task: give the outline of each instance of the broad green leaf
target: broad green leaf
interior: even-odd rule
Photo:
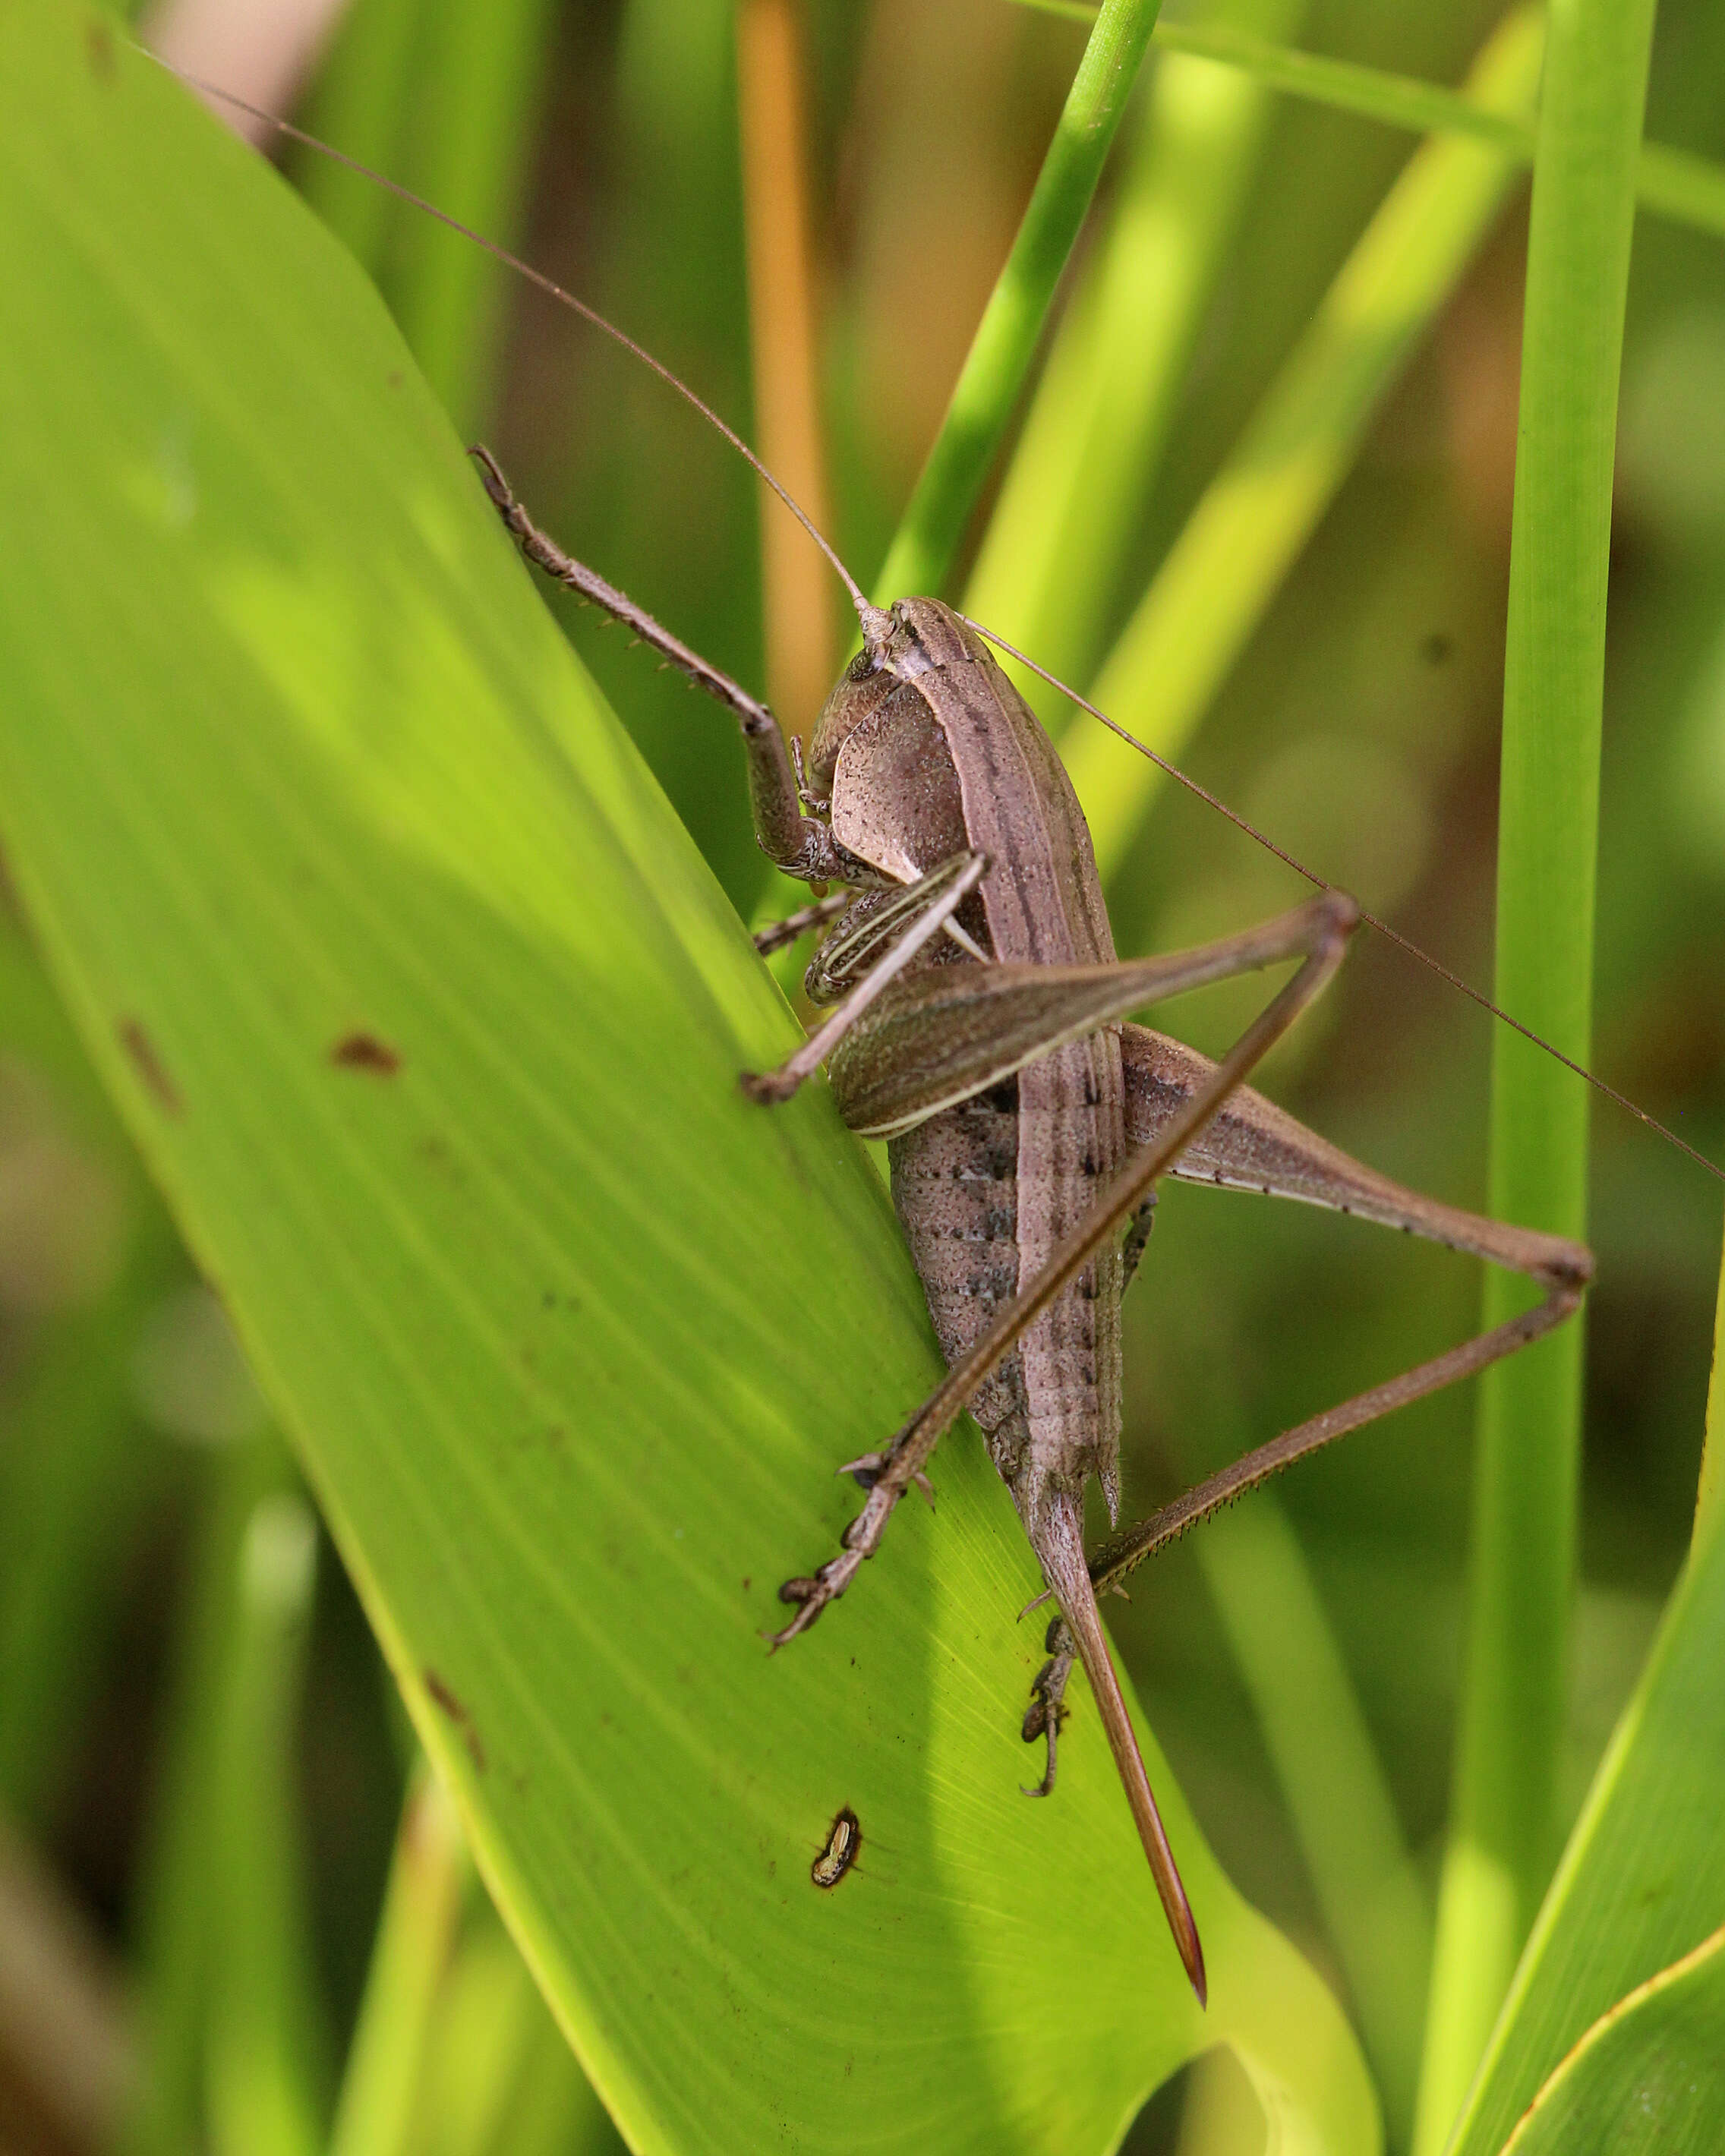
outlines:
[[[1505,2147],[1503,2156],[1579,2156],[1581,2151],[1607,2148],[1618,2156],[1711,2156],[1725,2144],[1725,1929],[1721,1929],[1691,1954],[1640,1986],[1594,2025],[1548,2081]]]
[[[1630,1992],[1692,1951],[1725,1921],[1725,1534],[1712,1531],[1702,1536],[1670,1603],[1642,1679],[1621,1718],[1529,1942],[1451,2146],[1453,2156],[1494,2156],[1544,2082],[1590,2026]]]
[[[1376,2103],[1330,1995],[1222,1877],[1158,1755],[1149,1753],[1211,1958],[1209,2015],[1187,1993],[1096,1725],[1080,1702],[1054,1802],[1026,1804],[1017,1722],[1040,1641],[1014,1614],[1039,1583],[1006,1496],[970,1431],[940,1455],[938,1513],[908,1505],[857,1592],[789,1652],[765,1653],[778,1581],[829,1554],[855,1498],[831,1468],[889,1433],[937,1373],[925,1312],[884,1195],[819,1086],[771,1115],[743,1100],[736,1074],[784,1054],[796,1029],[715,883],[544,611],[376,297],[288,189],[89,10],[38,7],[0,15],[0,491],[13,532],[0,591],[0,817],[12,874],[85,1040],[295,1445],[490,1887],[562,2025],[633,2145],[647,2150],[1106,2148],[1153,2085],[1205,2044],[1232,2041],[1292,2148],[1371,2150]],[[832,1893],[809,1870],[843,1804],[861,1820],[861,1861]]]

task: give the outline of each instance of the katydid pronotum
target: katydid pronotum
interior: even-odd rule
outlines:
[[[1357,1163],[1244,1086],[1246,1075],[1332,974],[1360,916],[1352,900],[1330,888],[1294,912],[1192,952],[1117,962],[1086,827],[1059,756],[990,653],[985,631],[932,598],[872,608],[812,523],[743,442],[677,377],[595,311],[500,249],[490,248],[651,367],[722,433],[786,502],[842,578],[858,609],[863,646],[824,706],[806,767],[770,710],[537,530],[486,451],[475,451],[485,489],[531,562],[626,626],[737,716],[744,738],[756,838],[790,877],[840,887],[756,939],[767,950],[812,926],[831,925],[806,985],[834,1014],[777,1072],[743,1075],[745,1090],[762,1106],[787,1099],[825,1062],[840,1112],[856,1132],[888,1140],[894,1194],[950,1374],[880,1450],[843,1465],[867,1495],[835,1558],[779,1590],[793,1611],[773,1645],[807,1630],[877,1548],[892,1510],[964,1407],[982,1426],[1058,1607],[1022,1728],[1046,1744],[1046,1769],[1032,1797],[1053,1791],[1065,1687],[1074,1661],[1083,1663],[1178,1953],[1200,2001],[1206,1994],[1202,1945],[1132,1732],[1096,1599],[1153,1551],[1309,1451],[1515,1352],[1577,1308],[1594,1268],[1584,1246],[1436,1203]],[[1303,1200],[1429,1239],[1527,1276],[1543,1298],[1519,1316],[1283,1433],[1085,1559],[1082,1492],[1093,1474],[1117,1509],[1121,1415],[1120,1301],[1144,1249],[1162,1176]],[[1219,1064],[1128,1020],[1132,1013],[1190,988],[1295,958],[1299,968]],[[320,151],[327,146],[244,106]]]

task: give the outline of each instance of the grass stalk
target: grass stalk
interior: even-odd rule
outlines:
[[[236,1444],[213,1458],[204,1491],[190,1571],[175,1630],[175,1666],[157,1772],[150,1831],[134,1917],[141,2066],[131,2111],[117,2139],[124,2156],[178,2156],[203,2141],[201,2074],[216,1938],[208,1871],[213,1825],[213,1785],[240,1552],[246,1526],[260,1496],[279,1483],[283,1467],[278,1446],[267,1440]]]
[[[422,1758],[415,1769],[405,1802],[361,2011],[345,2073],[329,2145],[330,2156],[397,2156],[407,2148],[435,1999],[448,1964],[468,1867],[454,1802]]]
[[[536,2074],[544,2070],[547,2050],[540,2038],[551,2017],[518,1951],[489,1910],[476,1909],[464,1930],[437,2002],[433,2035],[420,2079],[413,2143],[434,2147],[438,2156],[512,2156],[518,2144],[513,2129]],[[580,2073],[560,2033],[556,2043],[571,2073]]]
[[[939,430],[877,579],[876,595],[887,602],[903,593],[938,592],[951,567],[993,459],[1018,403],[1060,280],[1088,208],[1155,23],[1159,0],[1104,0],[1010,252],[991,294]]]
[[[1717,1305],[1712,1363],[1707,1399],[1703,1453],[1697,1492],[1695,1532],[1697,1538],[1716,1522],[1725,1503],[1725,1263],[1722,1263],[1721,1278]]]
[[[316,1524],[309,1504],[294,1488],[274,1487],[252,1507],[240,1541],[212,1773],[210,1847],[205,1851],[206,1878],[213,1874],[214,1918],[206,2055],[207,2143],[213,2156],[315,2156],[323,2145],[316,1994],[310,1960],[309,1909],[299,1848],[295,1758],[300,1689],[316,1569]]]
[[[1126,548],[1154,478],[1199,326],[1232,244],[1272,103],[1270,90],[1240,70],[1224,70],[1175,50],[1158,65],[1104,240],[1066,309],[1018,443],[967,592],[966,608],[1067,680],[1089,676]],[[1305,14],[1305,0],[1226,0],[1218,13],[1224,23],[1285,38],[1296,32]],[[1065,706],[1046,684],[1009,660],[1007,668],[1034,706],[1051,718]]]
[[[1412,2118],[1430,1938],[1430,1921],[1372,1735],[1312,1571],[1281,1502],[1267,1491],[1212,1523],[1194,1543],[1195,1554],[1251,1701],[1307,1870],[1348,1980],[1354,2010],[1380,2089],[1393,2140],[1404,2145]]]
[[[1165,755],[1177,758],[1350,470],[1368,424],[1488,234],[1516,168],[1502,151],[1469,137],[1430,141],[1416,153],[1380,205],[1301,337],[1174,543],[1100,672],[1092,695],[1118,721]],[[1086,726],[1062,747],[1090,823],[1105,880],[1130,850],[1162,777],[1155,766],[1101,728]],[[1525,110],[1538,89],[1543,32],[1540,10],[1517,8],[1482,48],[1469,78],[1469,95],[1503,111]]]
[[[1654,0],[1562,0],[1552,8],[1535,172],[1525,304],[1500,795],[1496,999],[1579,1061],[1589,1060],[1600,728],[1618,377]],[[1582,1335],[1576,1323],[1481,1379],[1467,1660],[1450,1845],[1443,1878],[1416,2149],[1440,2147],[1477,2061],[1548,1878],[1555,1846],[1554,1782],[1562,1730],[1574,1569]],[[1489,1209],[1497,1216],[1574,1235],[1585,1231],[1586,1091],[1521,1036],[1500,1028],[1494,1037]],[[1493,1273],[1486,1280],[1484,1323],[1495,1324],[1522,1303],[1522,1288]]]
[[[310,132],[373,169],[394,174],[403,153],[403,116],[408,106],[420,0],[356,0],[345,18],[309,96],[301,122]],[[374,280],[381,282],[399,204],[362,174],[331,160],[300,149],[289,161],[300,192]]]
[[[507,245],[516,242],[523,203],[538,57],[550,28],[549,0],[468,0],[462,5],[427,10],[408,107],[413,116],[413,185],[432,202]],[[472,434],[488,424],[497,396],[501,326],[507,286],[502,267],[455,233],[424,218],[403,216],[393,253],[388,295],[416,358],[460,430]]]
[[[1637,178],[1637,198],[1641,207],[1671,220],[1725,237],[1725,167],[1692,153],[1659,144],[1645,144],[1642,149]]]
[[[1266,87],[1302,100],[1416,132],[1473,134],[1531,165],[1538,133],[1533,123],[1491,109],[1463,92],[1363,64],[1295,50],[1268,37],[1224,23],[1158,23],[1153,42],[1167,51],[1211,59],[1240,70]],[[1648,142],[1642,148],[1635,190],[1641,207],[1671,220],[1725,236],[1725,167],[1693,153]],[[1086,23],[1094,21],[1096,9],[1080,0],[1019,0],[1019,4]]]
[[[308,126],[339,149],[399,179],[490,238],[513,245],[521,213],[538,58],[550,27],[549,0],[467,0],[434,8],[418,0],[360,0],[321,73],[311,103]],[[305,194],[381,286],[421,366],[459,428],[470,434],[483,428],[495,403],[499,335],[506,288],[501,267],[455,233],[411,211],[359,175],[322,157],[305,157],[296,175]]]

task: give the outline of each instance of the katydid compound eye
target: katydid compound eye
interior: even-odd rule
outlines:
[[[834,1887],[854,1863],[860,1846],[860,1825],[854,1811],[848,1805],[841,1809],[833,1822],[826,1845],[811,1866],[811,1879],[817,1887],[827,1891]]]

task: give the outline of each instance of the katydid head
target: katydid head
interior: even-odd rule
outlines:
[[[886,629],[876,647],[860,649],[829,695],[815,725],[809,762],[817,786],[829,800],[832,834],[845,849],[895,881],[910,882],[963,850],[968,841],[960,778],[944,734],[927,698],[900,691],[942,664],[942,652],[952,649],[957,624],[948,610],[934,600],[901,600],[881,619]]]

